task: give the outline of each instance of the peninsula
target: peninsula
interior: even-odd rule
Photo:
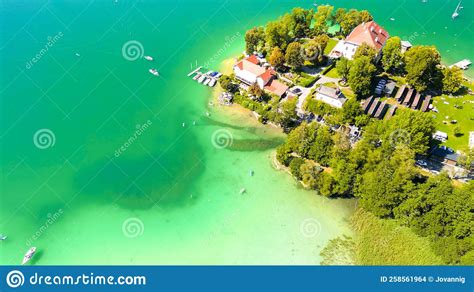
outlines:
[[[328,5],[319,5],[316,10],[297,8],[262,27],[253,27],[245,33],[245,52],[234,61],[232,74],[224,75],[218,80],[223,91],[220,99],[223,104],[236,103],[254,112],[260,122],[280,126],[288,135],[285,143],[276,149],[276,160],[306,188],[314,190],[316,194],[329,197],[357,198],[359,207],[352,221],[357,238],[336,238],[322,252],[326,259],[325,263],[372,264],[474,264],[472,214],[474,186],[472,179],[474,160],[473,146],[468,143],[469,130],[473,129],[473,87],[472,82],[464,77],[460,67],[442,65],[440,52],[433,46],[416,45],[391,34],[375,21],[368,10],[338,9]]]

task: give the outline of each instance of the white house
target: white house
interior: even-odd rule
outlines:
[[[251,56],[240,61],[233,67],[236,78],[248,85],[252,85],[256,83],[259,76],[265,73],[266,69],[260,66],[257,58],[255,55],[251,55]]]
[[[340,90],[339,88],[334,88],[323,85],[320,86],[320,87],[316,89],[315,99],[316,97],[316,99],[324,102],[334,107],[338,108],[342,108],[342,107],[347,100]]]
[[[250,85],[257,84],[260,88],[277,95],[281,97],[285,94],[288,89],[286,85],[276,80],[276,73],[270,68],[266,68],[261,66],[258,59],[256,55],[252,55],[242,60],[235,64],[233,68],[236,78],[245,84]]]
[[[333,58],[337,58],[344,57],[351,60],[356,51],[358,47],[365,43],[372,47],[376,50],[377,55],[376,56],[377,60],[381,55],[381,51],[385,44],[387,39],[389,38],[389,34],[380,26],[374,21],[369,21],[369,22],[360,24],[348,35],[346,39],[338,42],[329,55],[329,56]]]

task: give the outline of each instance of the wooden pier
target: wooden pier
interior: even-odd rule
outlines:
[[[200,66],[194,70],[187,75],[189,78],[191,76],[202,69],[202,66]]]

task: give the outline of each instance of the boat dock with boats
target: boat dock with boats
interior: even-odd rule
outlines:
[[[222,75],[220,72],[210,70],[205,73],[200,70],[203,69],[203,66],[200,66],[187,74],[188,77],[192,77],[193,80],[197,81],[197,82],[206,86],[213,87],[216,85],[218,80]]]

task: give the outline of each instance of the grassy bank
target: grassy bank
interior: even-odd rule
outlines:
[[[443,264],[442,260],[431,250],[429,240],[417,235],[409,228],[399,226],[395,221],[380,219],[368,212],[362,209],[358,209],[352,218],[351,222],[356,234],[356,238],[344,237],[339,237],[330,241],[320,254],[325,258],[321,264],[333,265],[338,264],[377,265],[438,265]]]
[[[474,108],[474,96],[467,94],[463,95],[457,96],[442,95],[434,98],[433,105],[438,109],[439,113],[434,113],[436,124],[436,129],[448,133],[448,139],[444,144],[457,150],[466,150],[468,146],[469,136],[469,131],[474,131],[474,120],[473,116]],[[464,84],[474,91],[474,86],[472,82]],[[452,120],[456,120],[458,123],[451,123]]]

